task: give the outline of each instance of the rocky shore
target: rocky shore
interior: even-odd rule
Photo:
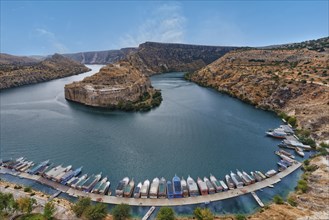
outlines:
[[[278,112],[283,112],[290,116],[296,117],[299,128],[311,131],[312,137],[318,141],[324,141],[329,140],[329,88],[327,83],[329,83],[329,49],[322,52],[313,51],[306,49],[290,49],[264,50],[250,49],[248,50],[239,50],[230,52],[209,65],[189,76],[189,79],[201,85],[213,88],[217,90],[238,98],[257,107]]]
[[[117,109],[130,111],[135,110],[140,110],[145,111],[157,106],[161,103],[162,100],[160,91],[155,90],[151,85],[149,78],[144,75],[136,68],[129,63],[124,61],[119,62],[114,64],[110,64],[102,68],[99,72],[92,76],[86,78],[79,82],[74,82],[65,86],[65,98],[72,101],[95,107],[99,107],[111,109]]]
[[[31,58],[23,57],[18,57],[5,54],[1,54],[0,59],[0,89],[4,89],[42,82],[74,75],[89,71],[89,68],[77,62],[64,57],[58,54],[56,54],[42,61],[35,60]]]

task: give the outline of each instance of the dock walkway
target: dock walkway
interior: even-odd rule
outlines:
[[[69,194],[74,197],[84,197],[88,196],[93,201],[101,202],[111,204],[119,204],[124,203],[133,206],[174,206],[187,205],[198,204],[215,201],[223,200],[239,196],[248,193],[250,193],[277,183],[283,178],[291,173],[297,169],[301,166],[301,162],[295,162],[289,167],[283,171],[275,175],[260,182],[255,183],[244,187],[240,189],[235,189],[213,194],[201,196],[183,198],[167,199],[154,199],[146,198],[148,199],[137,198],[139,199],[131,198],[127,198],[96,194],[92,193],[88,193],[74,189],[56,182],[52,181],[36,175],[32,175],[25,173],[21,173],[16,175],[24,178],[31,179],[41,183],[52,187],[58,190]]]
[[[251,192],[252,195],[259,205],[260,207],[264,207],[264,205],[262,201],[260,199],[255,192]]]

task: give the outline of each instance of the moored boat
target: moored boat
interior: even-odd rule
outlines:
[[[251,172],[251,174],[256,180],[258,182],[262,181],[263,179],[256,171],[255,172]]]
[[[169,179],[167,182],[167,195],[168,199],[170,199],[174,198],[173,187],[172,183]]]
[[[229,175],[225,175],[225,179],[228,187],[230,189],[234,189],[235,188],[235,184],[234,183]]]
[[[76,182],[71,184],[70,186],[73,188],[76,188],[78,185],[79,184],[81,183],[81,185],[83,181],[86,180],[87,176],[87,174],[85,174],[79,178],[77,182],[76,180]]]
[[[148,198],[149,190],[150,182],[149,180],[145,180],[142,186],[140,191],[141,193],[141,198]]]
[[[152,182],[150,187],[149,198],[153,198],[153,199],[158,197],[159,183],[159,178],[155,177],[157,178],[154,178]]]
[[[280,149],[279,152],[280,153],[289,157],[292,159],[296,158],[290,153],[284,150]]]
[[[95,179],[92,179],[86,182],[82,187],[82,189],[86,192],[90,192],[97,183],[101,178],[102,177],[102,173],[97,174],[94,178]]]
[[[238,188],[242,188],[243,186],[243,182],[239,179],[237,175],[231,171],[230,175],[232,179],[232,180],[236,186]]]
[[[256,182],[255,178],[254,178],[244,171],[242,171],[242,174],[248,178],[251,182],[251,183],[255,183]]]
[[[184,198],[188,197],[189,193],[188,194],[187,182],[186,181],[182,176],[181,181],[182,194]]]
[[[116,196],[119,197],[123,197],[123,190],[125,186],[129,183],[129,179],[130,178],[126,177],[124,178],[119,182],[117,187],[115,191]]]
[[[203,179],[206,184],[207,188],[208,188],[208,192],[209,194],[213,194],[216,193],[216,190],[212,183],[211,183],[207,177],[203,177],[205,178]]]
[[[96,184],[91,191],[91,193],[98,193],[100,189],[100,188],[103,184],[107,182],[107,177],[104,178],[100,181],[97,183]]]
[[[135,188],[134,191],[134,198],[140,198],[140,193],[141,195],[140,191],[141,187],[142,187],[142,183],[140,181]]]
[[[266,176],[260,171],[255,171],[262,179],[266,179]]]
[[[104,195],[109,194],[110,196],[111,192],[109,190],[110,185],[110,181],[107,181],[107,182],[101,185],[99,190],[99,194],[103,194]]]
[[[268,171],[265,173],[266,178],[267,177],[271,177],[273,176],[278,172],[272,169]]]
[[[173,184],[173,188],[174,198],[182,198],[182,191],[180,178],[176,175],[173,178],[172,182]]]
[[[285,132],[283,132],[276,130],[272,130],[274,131],[270,131],[266,132],[267,135],[275,138],[281,139],[285,139],[287,135]]]
[[[251,184],[251,180],[247,177],[237,169],[237,173],[239,177],[242,181],[244,185],[250,185]]]
[[[188,175],[187,181],[187,185],[189,193],[189,194],[191,197],[200,195],[199,192],[198,187],[195,181],[189,176]]]
[[[158,197],[161,198],[167,198],[167,186],[166,181],[164,177],[162,177],[159,182],[159,188]]]
[[[225,185],[225,182],[221,180],[219,182],[222,186],[224,191],[227,191],[229,189],[227,185],[226,183]]]
[[[215,188],[216,192],[218,192],[223,191],[223,187],[214,175],[210,174],[210,180],[213,185]]]
[[[132,196],[135,185],[135,183],[133,179],[124,187],[124,197],[127,197],[128,198]]]
[[[299,156],[304,157],[305,155],[305,154],[301,148],[299,147],[295,147],[295,151]]]
[[[200,192],[201,195],[208,195],[208,188],[205,182],[201,180],[202,179],[198,177],[197,182]]]

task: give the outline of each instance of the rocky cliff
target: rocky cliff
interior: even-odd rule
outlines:
[[[170,72],[177,71],[184,71],[188,72],[197,70],[201,68],[214,61],[228,52],[237,48],[235,47],[207,46],[180,44],[163,43],[147,42],[142,44],[138,47],[137,51],[129,55],[127,58],[132,65],[140,69],[140,71],[147,75],[152,75],[158,73]]]
[[[191,75],[189,79],[202,85],[212,87],[219,91],[224,92],[261,108],[286,113],[297,118],[298,124],[302,129],[310,129],[317,140],[329,140],[329,88],[327,83],[329,83],[329,49],[325,48],[319,52],[305,48],[303,49],[292,49],[258,50],[254,49],[233,51],[225,55],[209,65]]]
[[[137,48],[122,48],[124,49],[117,50],[97,51],[88,52],[84,52],[68,54],[61,54],[64,56],[84,64],[110,64],[126,58],[129,54],[135,52]]]
[[[65,86],[65,98],[69,100],[90,106],[107,108],[111,109],[132,110],[148,110],[152,107],[158,106],[161,102],[161,93],[152,88],[150,80],[136,68],[129,63],[124,61],[121,61],[115,64],[110,64],[102,68],[99,72],[92,76],[86,78],[79,82],[74,82]]]
[[[24,85],[37,83],[47,81],[54,79],[65,77],[77,74],[88,71],[89,69],[83,65],[77,62],[64,57],[60,55],[56,54],[40,62],[34,59],[22,57],[10,56],[1,54],[0,61],[0,89],[10,88]]]

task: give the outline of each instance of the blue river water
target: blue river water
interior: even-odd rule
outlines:
[[[152,85],[162,91],[163,101],[159,107],[145,113],[112,111],[88,107],[66,101],[64,97],[64,85],[81,79],[98,71],[101,66],[92,66],[91,72],[43,83],[0,91],[0,120],[0,158],[14,158],[23,156],[36,162],[48,159],[55,164],[72,165],[76,167],[83,166],[83,173],[94,174],[101,172],[110,179],[112,191],[123,177],[128,176],[138,182],[162,176],[170,180],[175,174],[186,177],[190,175],[194,178],[207,176],[211,173],[221,179],[228,173],[237,169],[248,171],[258,170],[265,171],[277,167],[278,157],[273,153],[277,148],[278,140],[266,137],[264,132],[270,128],[278,127],[282,122],[274,113],[263,111],[226,95],[184,80],[183,73],[168,73],[151,77]],[[248,213],[257,209],[257,204],[250,194],[237,198],[211,203],[207,206],[217,213]],[[297,171],[276,185],[274,189],[266,189],[257,193],[265,203],[271,200],[273,195],[278,194],[284,196],[295,187],[297,179],[301,172]],[[194,206],[175,207],[175,211],[182,215],[191,214]],[[145,214],[147,208],[133,207],[134,214],[139,216]],[[39,189],[46,187],[29,181],[24,184],[30,184]]]

